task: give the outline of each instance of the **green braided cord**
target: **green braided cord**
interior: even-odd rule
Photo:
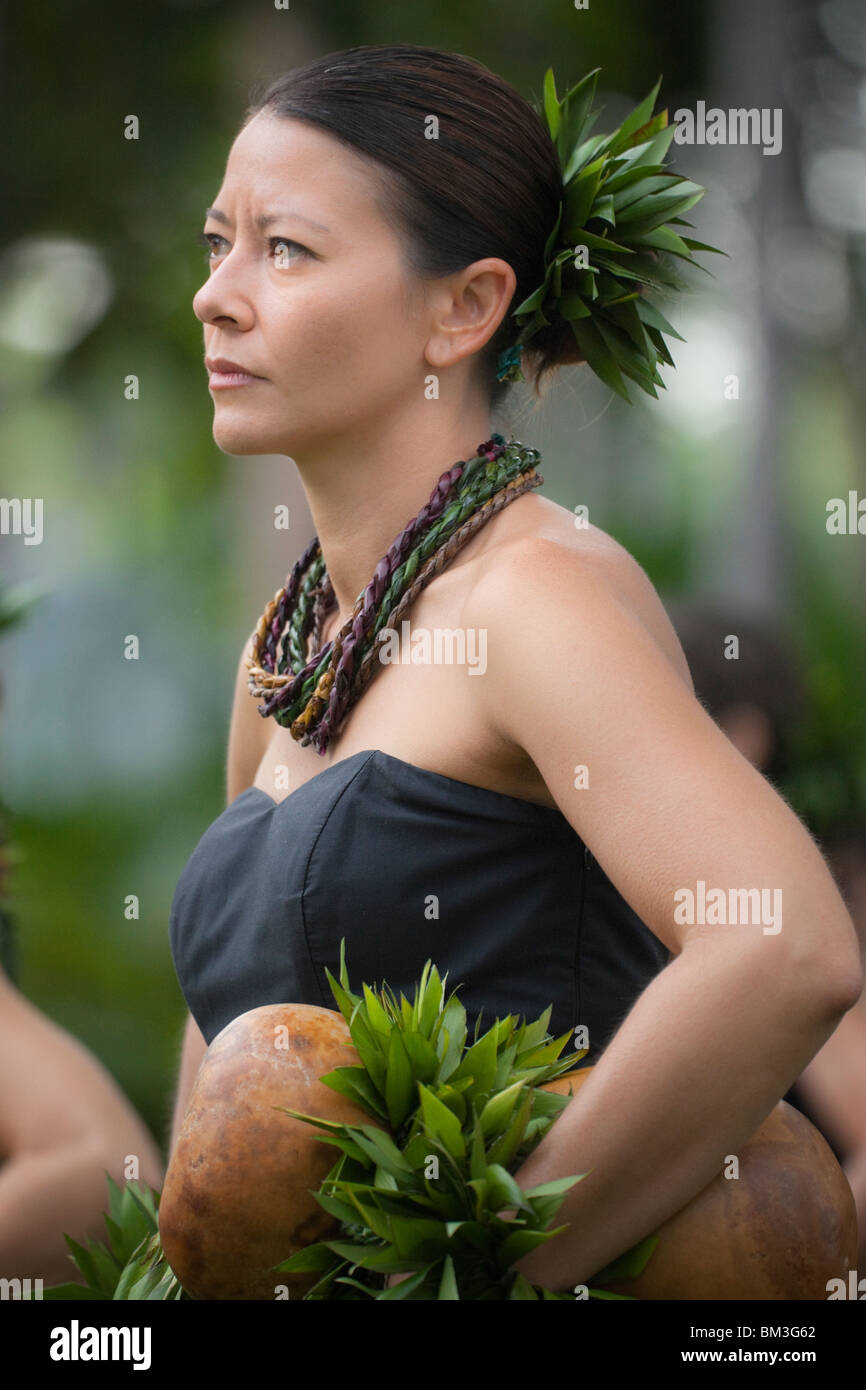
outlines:
[[[396,606],[420,566],[477,510],[496,492],[529,467],[524,458],[518,458],[517,466],[507,453],[501,460],[484,461],[484,477],[470,480],[468,494],[461,500],[459,496],[445,511],[439,521],[417,547],[395,571],[390,584],[383,596],[381,610],[364,651],[370,648],[377,634],[387,624],[390,613]]]
[[[279,672],[302,669],[308,659],[306,651],[307,641],[306,635],[309,629],[315,598],[313,591],[319,584],[325,569],[325,563],[320,551],[307,572],[300,588],[296,605],[281,641],[282,658],[278,667]]]
[[[535,464],[541,458],[537,450],[528,449],[515,441],[506,446],[504,456],[494,461],[478,456],[467,463],[459,483],[456,496],[418,544],[395,571],[381,601],[379,614],[367,640],[355,647],[355,666],[356,670],[402,596],[411,583],[419,567],[476,511],[496,492]],[[303,711],[319,680],[331,663],[332,647],[330,643],[321,661],[302,685],[300,693],[290,706],[274,712],[274,718],[281,725],[288,728]],[[282,661],[279,668],[281,675],[288,668]],[[304,657],[294,669],[303,668]]]

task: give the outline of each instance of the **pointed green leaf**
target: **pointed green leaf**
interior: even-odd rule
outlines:
[[[587,1173],[550,1181],[525,1191],[525,1196],[532,1199],[552,1195],[563,1194],[593,1170],[587,1170]]]
[[[485,1137],[498,1132],[507,1126],[524,1085],[523,1081],[517,1081],[492,1096],[484,1106],[479,1117],[481,1132]]]
[[[450,1084],[440,1085],[434,1089],[436,1096],[454,1115],[462,1128],[467,1116],[467,1102],[460,1089]],[[472,1077],[462,1079],[460,1087],[470,1086],[472,1082]]]
[[[437,1258],[447,1250],[448,1238],[445,1229],[445,1223],[439,1220],[423,1218],[394,1218],[392,1224],[394,1245],[401,1258],[414,1261]]]
[[[649,324],[661,332],[674,337],[681,341],[685,341],[681,336],[672,326],[657,307],[644,298],[640,298],[637,307],[637,311],[643,322]]]
[[[651,92],[639,104],[621,124],[610,147],[611,154],[615,155],[627,147],[633,138],[651,118],[654,105],[659,92],[662,79],[660,76]]]
[[[619,196],[636,185],[647,183],[646,191],[652,191],[652,180],[659,180],[658,187],[664,187],[670,180],[679,177],[672,171],[666,170],[662,164],[648,165],[638,161],[616,173],[612,173],[604,182],[605,191],[615,196],[615,201],[619,206]]]
[[[418,1012],[418,1025],[422,1033],[429,1038],[435,1021],[439,1015],[443,996],[443,983],[436,968],[432,967],[427,981],[419,999]]]
[[[552,68],[548,68],[545,73],[543,85],[543,107],[551,139],[555,141],[559,133],[560,123],[560,111]]]
[[[327,1246],[318,1241],[313,1245],[304,1245],[304,1248],[278,1265],[274,1265],[274,1273],[281,1275],[305,1275],[317,1269],[328,1269],[334,1262],[334,1256]]]
[[[444,1261],[438,1295],[438,1300],[459,1301],[459,1295],[452,1257],[447,1255]]]
[[[484,1143],[479,1119],[476,1119],[470,1142],[470,1177],[474,1179],[481,1179],[486,1175],[487,1161]]]
[[[562,182],[567,188],[577,175],[585,172],[587,166],[595,161],[601,154],[605,153],[610,137],[605,135],[596,135],[580,143],[572,152],[562,172]]]
[[[493,1086],[496,1069],[497,1043],[496,1030],[491,1029],[466,1051],[459,1065],[451,1077],[452,1085],[468,1075],[473,1078],[473,1095],[487,1095]]]
[[[728,253],[718,248],[690,238],[683,238],[684,244],[691,250],[700,250],[722,255],[728,257]]]
[[[593,1276],[593,1283],[602,1284],[637,1277],[645,1267],[658,1243],[659,1237],[655,1234],[644,1239]]]
[[[361,1018],[360,1013],[356,1013],[350,1026],[352,1039],[363,1064],[380,1093],[384,1094],[386,1078],[386,1064],[378,1038]]]
[[[501,1164],[491,1162],[486,1172],[488,1189],[487,1204],[492,1210],[515,1209],[519,1211],[528,1209],[528,1203],[522,1190],[511,1174]]]
[[[346,1066],[337,1068],[319,1078],[321,1082],[360,1106],[375,1117],[387,1121],[388,1115],[387,1108],[365,1068],[361,1066]]]
[[[597,118],[597,114],[589,114],[593,102],[600,68],[596,68],[588,73],[566,93],[560,104],[560,124],[555,143],[561,170],[565,170],[573,150],[588,133]]]
[[[359,1000],[346,987],[335,979],[326,966],[325,973],[339,1009],[349,1027]],[[342,946],[341,949],[341,968],[344,963],[342,959]]]
[[[441,1057],[438,1079],[443,1082],[448,1080],[458,1065],[466,1042],[466,1010],[455,994],[451,996],[441,1016],[442,1031],[447,1031],[447,1043]]]
[[[543,1231],[517,1230],[506,1238],[499,1246],[497,1250],[497,1258],[501,1267],[505,1269],[550,1239],[550,1233]]]
[[[581,235],[581,243],[585,245],[590,252],[596,251],[609,255],[618,255],[631,256],[635,254],[632,248],[618,243],[608,237],[589,232],[584,229]],[[593,257],[593,262],[597,258]]]
[[[545,264],[549,261],[558,236],[563,214],[563,203],[560,201],[557,217],[553,227],[549,235],[545,246],[544,257]]]
[[[347,1194],[355,1206],[365,1225],[382,1239],[389,1242],[393,1241],[393,1218],[381,1212],[370,1202],[363,1203],[355,1193],[351,1191]]]
[[[384,1168],[399,1178],[401,1174],[412,1174],[412,1170],[401,1152],[386,1133],[369,1126],[352,1127],[352,1136],[360,1148],[371,1157],[376,1165]]]
[[[630,398],[619,370],[594,323],[589,320],[574,320],[571,325],[578,345],[587,362],[595,373],[612,389],[630,403]]]
[[[563,229],[564,239],[570,242],[577,240],[593,209],[593,215],[597,215],[593,208],[603,171],[604,159],[598,159],[583,170],[579,176],[566,189],[563,214]]]
[[[647,246],[689,259],[690,255],[689,250],[684,241],[672,229],[662,226],[633,238],[635,244]]]
[[[641,236],[669,221],[674,213],[686,210],[698,202],[704,195],[700,193],[661,205],[650,205],[643,216],[639,215],[640,204],[628,209],[625,218],[618,215],[616,219],[618,234],[633,237]]]
[[[533,1090],[527,1089],[516,1109],[508,1129],[494,1144],[488,1152],[488,1163],[499,1164],[506,1166],[512,1161],[524,1141],[526,1128],[531,1116],[533,1101]]]
[[[450,1155],[457,1160],[465,1158],[466,1148],[461,1131],[460,1123],[450,1109],[441,1102],[431,1090],[419,1082],[418,1087],[424,1124],[429,1134],[435,1138],[439,1138]]]
[[[612,195],[605,195],[596,198],[593,204],[591,212],[591,220],[604,220],[613,226],[616,222],[616,217],[613,199]]]
[[[367,1010],[367,1020],[371,1029],[388,1040],[391,1036],[392,1024],[380,1002],[368,985],[364,983],[362,987]]]
[[[388,1117],[392,1129],[397,1130],[416,1105],[415,1085],[412,1067],[399,1031],[395,1026],[390,1034],[388,1056],[387,1076],[385,1093],[388,1110]]]
[[[426,1038],[416,1032],[404,1032],[402,1040],[413,1070],[413,1078],[427,1083],[434,1078],[438,1070],[439,1060],[435,1050]]]

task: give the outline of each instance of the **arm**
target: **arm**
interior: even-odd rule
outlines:
[[[272,732],[258,714],[248,689],[248,672],[244,659],[247,647],[245,643],[238,663],[230,723],[227,765],[227,804],[231,803],[244,789],[252,784]],[[170,1140],[169,1155],[173,1151],[188,1105],[196,1074],[207,1049],[207,1045],[192,1016],[188,1014],[184,1035]]]
[[[0,1171],[0,1277],[41,1278],[49,1285],[76,1278],[63,1232],[84,1244],[88,1237],[105,1238],[103,1215],[107,1204],[106,1169],[121,1188],[125,1183],[129,1155],[138,1157],[140,1181],[159,1190],[163,1173],[161,1157],[148,1130],[111,1075],[84,1046],[25,999],[0,970],[0,1154],[5,1160]]]
[[[538,538],[511,549],[484,575],[467,602],[464,623],[488,629],[488,676],[479,694],[490,723],[513,754],[530,756],[561,809],[628,903],[675,956],[644,991],[597,1063],[592,1077],[515,1176],[524,1188],[567,1175],[590,1173],[568,1193],[556,1221],[571,1227],[515,1265],[533,1282],[557,1289],[588,1281],[598,1269],[655,1230],[708,1184],[728,1155],[748,1139],[832,1032],[863,986],[856,937],[849,915],[815,843],[784,801],[726,738],[696,700],[665,642],[666,617],[653,621],[634,563],[581,554],[561,541]],[[766,935],[760,925],[689,925],[676,922],[674,894],[700,880],[709,887],[782,890],[782,930]],[[587,765],[590,787],[574,790],[574,765]]]
[[[852,1189],[857,1209],[860,1241],[858,1267],[866,1267],[866,1001],[862,995],[857,1004],[847,1012],[836,1030],[798,1079],[798,1087],[820,1121],[823,1129],[847,1155],[843,1167]]]

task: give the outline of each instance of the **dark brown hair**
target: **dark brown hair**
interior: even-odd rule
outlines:
[[[330,54],[283,73],[251,97],[244,124],[261,111],[305,121],[319,127],[380,166],[386,192],[382,210],[402,231],[407,269],[416,276],[430,279],[452,274],[481,258],[500,257],[512,266],[517,282],[513,299],[499,328],[479,355],[479,368],[489,386],[491,407],[497,405],[509,386],[495,378],[499,353],[514,343],[520,329],[511,314],[544,278],[544,247],[554,224],[563,188],[557,153],[543,120],[514,88],[475,59],[414,44],[361,45]],[[538,393],[541,375],[559,364],[584,361],[568,324],[560,322],[538,332],[523,354],[524,372]],[[427,117],[438,117],[438,139],[425,138]]]

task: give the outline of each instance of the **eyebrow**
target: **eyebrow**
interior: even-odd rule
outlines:
[[[274,214],[261,214],[253,220],[257,228],[263,229],[285,218],[293,218],[306,224],[318,231],[327,233],[330,229],[325,225],[307,217],[293,209],[286,209],[281,212]],[[224,225],[230,225],[230,218],[222,211],[214,207],[207,207],[205,211],[205,218],[211,218]]]

